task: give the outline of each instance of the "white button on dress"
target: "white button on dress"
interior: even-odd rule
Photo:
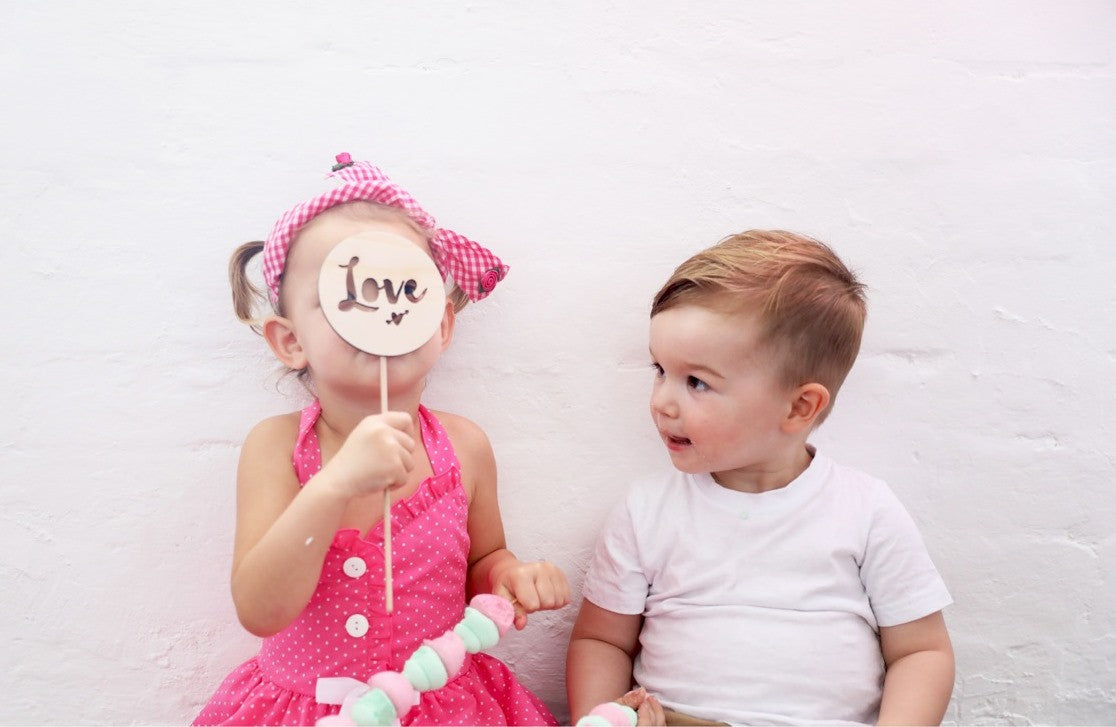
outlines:
[[[363,637],[369,631],[369,622],[365,616],[358,614],[354,614],[347,619],[345,626],[347,633],[351,636],[357,638]]]
[[[359,578],[367,572],[367,564],[362,558],[354,556],[346,559],[343,565],[343,570],[345,574],[352,578]]]

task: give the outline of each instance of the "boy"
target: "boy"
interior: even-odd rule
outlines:
[[[574,721],[600,702],[619,699],[639,710],[640,723],[716,724],[941,723],[952,689],[955,663],[941,609],[952,601],[909,515],[882,481],[834,463],[806,442],[811,431],[824,420],[859,350],[866,309],[863,287],[827,245],[782,231],[749,231],[729,238],[683,262],[655,297],[651,311],[650,350],[655,378],[650,405],[652,417],[676,471],[639,482],[608,521],[586,578],[583,603],[572,634],[567,660],[567,688]],[[635,681],[642,689],[625,695]]]

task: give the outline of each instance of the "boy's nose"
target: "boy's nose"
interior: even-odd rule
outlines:
[[[672,418],[677,416],[678,408],[674,398],[670,396],[666,386],[660,385],[656,385],[653,389],[650,402],[650,406],[652,413]]]

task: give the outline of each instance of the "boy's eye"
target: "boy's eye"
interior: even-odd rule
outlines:
[[[697,391],[705,391],[709,389],[709,386],[703,381],[693,376],[689,376],[687,379],[687,385],[691,388]]]
[[[651,366],[656,376],[657,377],[661,377],[664,375],[664,371],[662,367],[657,363],[652,362]]]

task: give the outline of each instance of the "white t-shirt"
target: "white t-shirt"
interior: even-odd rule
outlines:
[[[625,501],[610,515],[585,580],[584,596],[596,605],[616,613],[644,615],[633,678],[670,708],[705,718],[740,724],[872,724],[878,715],[884,672],[877,627],[900,625],[939,611],[952,601],[910,516],[884,482],[816,455],[806,471],[784,488],[760,494],[742,493],[719,486],[709,474],[689,475],[677,471],[635,483]]]

